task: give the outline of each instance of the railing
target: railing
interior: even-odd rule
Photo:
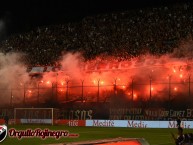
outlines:
[[[75,82],[67,81],[62,84],[58,82],[46,82],[44,83],[38,82],[19,85],[16,87],[0,88],[0,92],[1,106],[4,105],[14,106],[16,104],[21,104],[25,105],[34,104],[38,105],[46,102],[53,101],[61,103],[65,103],[70,101],[91,102],[110,102],[115,104],[119,102],[120,105],[121,102],[131,102],[140,104],[140,102],[145,102],[153,106],[159,105],[159,107],[167,104],[168,107],[171,107],[177,103],[188,107],[193,105],[192,104],[193,97],[192,99],[193,86],[190,77],[185,81],[174,81],[170,75],[166,81],[156,81],[149,77],[145,83],[144,79],[143,81],[132,79],[124,84],[120,83],[118,79],[115,79],[110,82],[105,82],[99,79],[91,83],[80,79],[80,82]],[[116,103],[116,98],[118,99]]]

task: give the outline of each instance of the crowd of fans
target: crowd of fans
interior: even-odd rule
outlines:
[[[174,48],[178,46],[181,40],[191,39],[193,35],[193,8],[192,10],[193,3],[187,3],[182,5],[176,5],[152,7],[141,9],[137,9],[121,12],[116,12],[87,17],[86,17],[81,21],[77,23],[72,23],[57,25],[45,26],[24,34],[13,35],[7,40],[2,42],[0,46],[0,51],[6,53],[14,51],[19,52],[23,52],[27,54],[25,58],[27,64],[36,65],[53,65],[61,56],[67,52],[81,52],[86,60],[95,58],[95,57],[100,55],[107,56],[114,56],[121,60],[123,60],[138,56],[141,54],[150,53],[156,55],[160,55],[173,52]]]

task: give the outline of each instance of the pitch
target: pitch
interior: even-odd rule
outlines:
[[[10,125],[9,127],[8,125],[8,130],[12,128],[14,128],[17,130],[35,129],[38,128],[43,129],[47,128],[51,130],[67,130],[71,133],[79,134],[79,137],[61,137],[60,139],[50,138],[43,139],[35,137],[33,138],[22,138],[24,139],[10,138],[8,135],[7,138],[0,144],[5,145],[19,145],[17,144],[24,145],[28,144],[33,145],[40,145],[61,143],[65,143],[81,141],[95,140],[100,139],[115,138],[119,137],[130,138],[144,138],[151,145],[175,145],[171,136],[171,132],[175,134],[177,133],[177,129],[174,128],[170,129],[161,129],[141,128],[121,128],[93,127],[70,127],[62,125],[55,126],[47,125]],[[193,132],[193,129],[184,129],[184,133],[191,132]]]

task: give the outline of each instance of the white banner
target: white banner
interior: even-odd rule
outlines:
[[[35,123],[40,124],[52,124],[52,119],[20,119],[21,123],[26,124],[37,124]]]
[[[90,126],[105,127],[124,127],[123,123],[124,125],[125,123],[123,122],[126,122],[126,120],[117,121],[115,120],[86,120],[86,126]]]
[[[139,128],[177,128],[177,122],[175,121],[151,121],[135,120],[86,120],[86,126],[107,127],[122,127]],[[181,127],[184,128],[193,128],[193,122],[191,121],[182,121],[181,123]]]

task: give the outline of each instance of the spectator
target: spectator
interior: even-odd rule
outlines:
[[[180,128],[181,126],[181,119],[178,117],[176,121],[177,121],[177,127]]]
[[[93,59],[100,55],[104,54],[116,57],[119,60],[126,60],[140,55],[146,53],[150,53],[156,55],[160,55],[173,52],[176,47],[184,40],[192,38],[193,34],[193,9],[192,11],[193,2],[190,2],[183,5],[166,6],[152,7],[108,14],[94,16],[92,17],[86,17],[81,21],[77,23],[72,23],[57,25],[45,26],[27,33],[12,36],[7,40],[1,43],[0,48],[4,53],[13,52],[21,52],[27,54],[23,58],[28,65],[53,65],[60,59],[62,54],[66,52],[82,52],[85,60]],[[175,53],[177,57],[181,54]]]
[[[172,136],[174,140],[176,145],[183,145],[184,141],[183,130],[180,126],[180,128],[178,128],[178,134],[176,138],[174,134],[172,134]]]

